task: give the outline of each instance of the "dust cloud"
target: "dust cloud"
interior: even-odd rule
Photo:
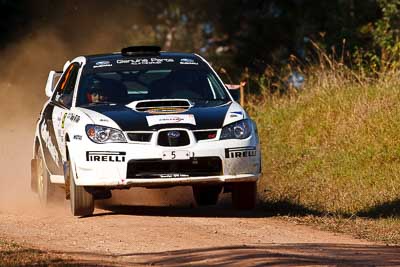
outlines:
[[[2,59],[0,67],[0,91],[1,95],[0,102],[0,133],[1,138],[0,147],[0,211],[14,209],[30,210],[37,203],[35,197],[30,191],[30,160],[32,156],[32,146],[36,121],[46,98],[44,94],[44,87],[48,72],[52,64],[63,61],[63,52],[65,47],[55,34],[48,30],[45,30],[39,34],[33,35],[5,48],[0,54]]]
[[[127,35],[121,33],[127,28],[129,16],[124,16],[128,11],[121,8],[113,15],[125,19],[118,21],[112,20],[101,22],[97,21],[95,27],[91,23],[91,16],[83,17],[72,25],[60,20],[52,25],[41,25],[33,27],[35,30],[4,48],[0,53],[0,122],[0,211],[33,212],[40,206],[36,195],[30,191],[30,161],[32,157],[32,146],[36,123],[41,109],[47,99],[44,92],[44,88],[49,70],[61,70],[66,61],[80,55],[116,51],[127,45],[132,45],[136,43],[128,43]],[[188,188],[180,189],[155,191],[137,189],[115,193],[122,199],[124,204],[131,200],[135,204],[175,204],[181,200],[188,204],[192,198]]]

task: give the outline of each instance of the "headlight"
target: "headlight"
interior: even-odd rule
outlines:
[[[238,121],[228,125],[222,128],[222,130],[220,138],[221,140],[226,139],[244,139],[250,136],[251,132],[252,124],[250,120],[249,119],[245,119],[245,120]]]
[[[93,142],[98,143],[125,143],[126,139],[123,134],[120,130],[104,126],[94,125],[87,125],[86,128],[86,133],[90,140],[91,139]]]

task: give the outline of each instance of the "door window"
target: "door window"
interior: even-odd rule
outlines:
[[[75,86],[78,73],[80,65],[77,63],[72,63],[67,69],[63,75],[58,83],[55,94],[54,95],[52,100],[57,103],[68,108],[70,108],[72,104],[72,100]]]

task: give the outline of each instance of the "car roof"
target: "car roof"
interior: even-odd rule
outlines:
[[[91,63],[99,61],[111,61],[121,59],[125,59],[142,57],[153,57],[172,58],[185,58],[194,59],[199,57],[195,54],[191,53],[173,52],[160,52],[159,55],[147,55],[129,56],[125,56],[120,53],[121,52],[118,52],[114,53],[90,55],[85,56],[87,61],[87,63]]]

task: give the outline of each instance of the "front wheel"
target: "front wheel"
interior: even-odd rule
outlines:
[[[41,205],[45,207],[46,206],[53,200],[54,190],[54,186],[55,185],[51,184],[50,177],[49,173],[46,168],[42,152],[38,149],[36,156],[36,191],[38,194]]]
[[[232,186],[232,201],[234,208],[239,209],[243,209],[247,210],[255,208],[256,204],[257,190],[257,183],[255,182],[239,182],[237,183],[233,183]]]
[[[220,192],[221,192],[222,186],[218,185],[211,185],[213,186],[207,185],[209,186],[194,186],[192,187],[193,191],[193,194],[197,205],[202,206],[210,205],[214,205],[217,203]]]
[[[94,208],[94,200],[93,195],[85,190],[84,186],[76,186],[72,171],[72,165],[70,165],[69,170],[69,177],[70,193],[70,197],[71,211],[74,216],[89,216],[93,214]]]

